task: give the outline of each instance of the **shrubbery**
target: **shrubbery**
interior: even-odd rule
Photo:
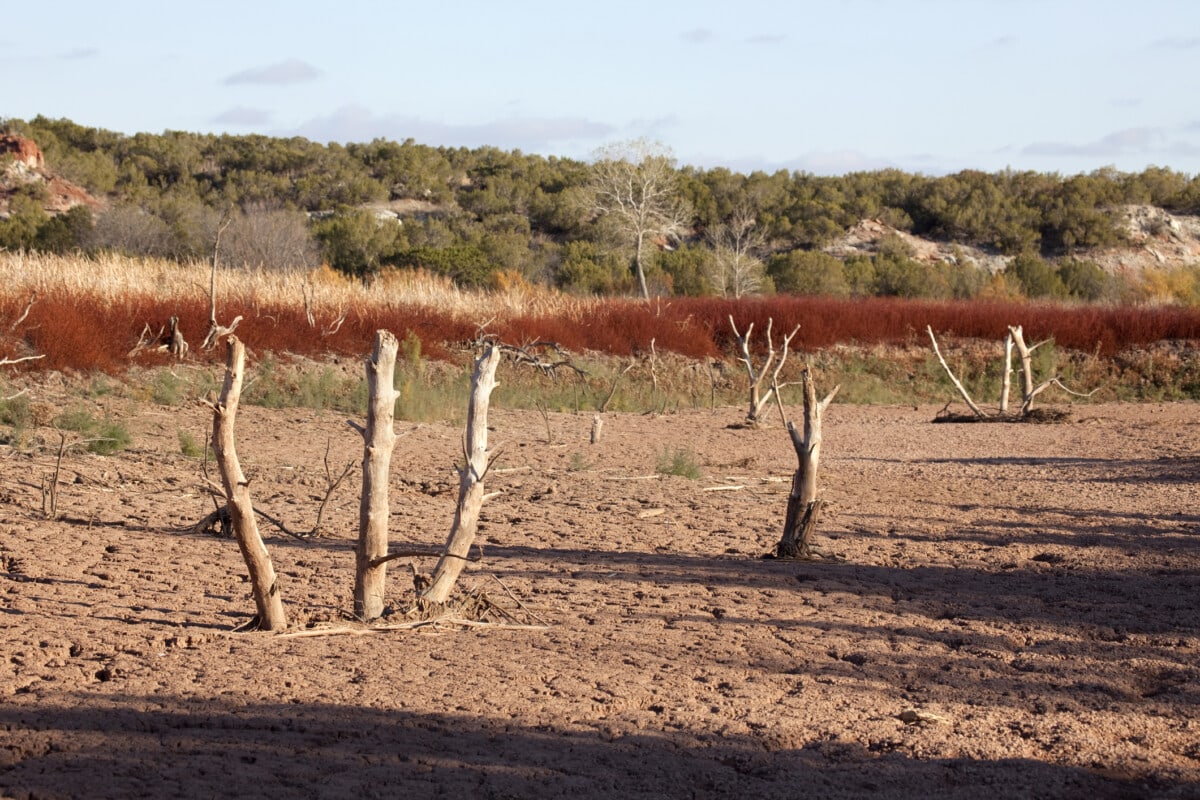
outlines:
[[[174,133],[125,135],[37,116],[33,121],[4,120],[0,127],[38,141],[52,168],[106,199],[93,224],[85,208],[52,219],[41,207],[43,187],[30,183],[11,199],[9,217],[0,222],[0,247],[51,252],[108,250],[184,260],[209,258],[219,225],[232,218],[219,254],[228,265],[310,267],[319,257],[344,274],[367,280],[389,266],[421,268],[451,277],[462,286],[490,286],[496,273],[517,273],[532,283],[584,294],[629,294],[635,287],[629,241],[611,241],[586,196],[599,164],[501,151],[495,147],[451,148],[377,140],[366,144],[322,145],[304,139]],[[1011,295],[1091,301],[1144,296],[1185,300],[1194,296],[1177,275],[1142,294],[1113,282],[1087,261],[1087,249],[1119,244],[1123,236],[1116,212],[1124,204],[1152,204],[1171,211],[1194,213],[1200,206],[1200,179],[1155,166],[1137,174],[1105,170],[1070,177],[1008,170],[992,174],[971,170],[935,177],[884,170],[831,177],[787,172],[740,174],[727,170],[670,167],[679,198],[693,210],[682,234],[655,238],[646,281],[659,293],[692,296],[753,291],[852,297],[958,298]],[[818,249],[867,217],[908,232],[1016,257],[1013,271],[1000,282],[966,264],[929,264],[894,241],[884,241],[874,256],[833,260]],[[763,261],[767,271],[730,286],[713,236],[739,219],[750,222],[755,246],[744,254],[752,265]],[[403,210],[403,221],[364,209],[390,202]]]

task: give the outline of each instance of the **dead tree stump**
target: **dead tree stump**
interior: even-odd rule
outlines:
[[[376,332],[373,353],[366,362],[369,402],[366,428],[350,423],[364,438],[363,475],[359,519],[359,535],[356,547],[356,568],[354,590],[354,616],[362,621],[370,621],[381,617],[384,607],[388,546],[389,494],[388,487],[391,459],[396,439],[394,428],[394,409],[398,394],[394,387],[394,372],[399,344],[395,336],[385,329]]]
[[[430,584],[419,597],[424,604],[445,604],[466,563],[470,549],[476,535],[481,507],[485,498],[483,481],[490,466],[493,454],[488,452],[487,419],[491,393],[496,386],[495,371],[501,357],[501,349],[494,345],[487,345],[475,364],[464,445],[465,464],[459,469],[460,484],[459,496],[451,531],[444,551],[435,568]]]
[[[798,467],[794,473],[782,535],[775,552],[777,558],[805,558],[811,555],[811,538],[824,502],[817,497],[817,477],[822,439],[822,416],[841,386],[835,386],[823,400],[817,403],[815,387],[810,368],[806,368],[802,374],[802,383],[804,402],[804,421],[802,434],[791,420],[785,423],[798,460]]]
[[[253,597],[257,608],[257,626],[259,630],[277,631],[287,628],[287,621],[272,561],[260,535],[246,478],[241,469],[235,446],[235,422],[243,380],[245,357],[245,346],[232,334],[226,338],[227,350],[226,372],[220,397],[216,404],[209,404],[213,411],[213,450],[220,473],[234,533],[249,572]]]

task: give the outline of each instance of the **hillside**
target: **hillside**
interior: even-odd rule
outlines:
[[[378,140],[369,144],[323,145],[302,139],[176,133],[126,135],[39,117],[28,123],[6,119],[0,127],[0,248],[57,252],[108,250],[184,261],[208,258],[219,222],[233,212],[233,225],[222,240],[229,265],[299,268],[325,262],[342,273],[369,280],[386,267],[420,268],[446,276],[462,287],[493,288],[515,279],[583,295],[721,295],[737,297],[762,291],[965,299],[982,295],[1098,301],[1200,302],[1200,179],[1161,167],[1130,175],[1105,169],[1086,175],[967,171],[934,177],[891,170],[826,177],[780,171],[769,175],[679,166],[667,154],[626,154],[631,169],[665,162],[663,193],[682,208],[679,227],[644,234],[660,246],[648,265],[649,291],[631,276],[632,233],[592,201],[603,165],[482,148],[471,150]],[[865,257],[874,267],[841,276],[837,265],[808,256],[823,253],[842,259]],[[744,252],[730,260],[729,230],[746,221]],[[1020,257],[1014,279],[991,282],[966,266],[974,265],[995,276]],[[45,221],[82,207],[93,211],[94,226],[79,213],[56,228]],[[1180,280],[1143,281],[1144,273],[1186,271]]]

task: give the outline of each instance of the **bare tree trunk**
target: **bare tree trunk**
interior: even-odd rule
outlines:
[[[421,594],[421,600],[433,604],[445,604],[456,582],[464,567],[476,534],[481,506],[485,498],[483,481],[492,460],[487,448],[487,417],[491,393],[496,386],[495,372],[501,356],[500,348],[489,344],[476,362],[472,382],[472,393],[469,403],[466,436],[464,447],[465,465],[459,470],[460,480],[459,498],[451,531],[444,551],[435,569],[429,587]]]
[[[359,518],[359,535],[356,547],[356,568],[354,590],[354,616],[364,622],[380,618],[384,608],[388,546],[389,496],[388,487],[391,459],[396,439],[394,428],[394,409],[398,394],[394,387],[394,373],[399,344],[395,336],[387,330],[379,330],[376,334],[372,356],[366,361],[369,401],[366,428],[355,425],[364,438],[363,479]]]
[[[259,532],[247,481],[241,469],[235,446],[235,422],[243,380],[245,357],[244,344],[233,335],[226,337],[227,351],[227,369],[220,398],[216,404],[210,404],[214,413],[212,441],[214,454],[218,465],[235,535],[250,575],[252,592],[257,609],[257,629],[273,631],[286,629],[287,621],[273,565]]]
[[[1004,360],[1001,391],[999,406],[999,414],[1003,416],[1008,414],[1011,386],[1012,364],[1012,354],[1014,346],[1014,338],[1011,331],[1006,335],[1004,343]]]
[[[1024,340],[1022,326],[1009,326],[1009,333],[1015,344],[1021,363],[1022,394],[1023,400],[1021,410],[1022,415],[1028,414],[1031,409],[1034,397],[1052,383],[1048,382],[1040,387],[1035,386],[1034,382],[1032,364],[1032,353],[1048,340],[1040,341],[1029,347]]]
[[[1014,341],[1022,363],[1022,386],[1023,400],[1021,410],[1021,416],[1028,415],[1032,409],[1033,400],[1046,389],[1052,386],[1056,386],[1071,395],[1079,397],[1091,397],[1100,389],[1098,388],[1086,393],[1077,392],[1065,386],[1057,375],[1039,384],[1034,384],[1032,365],[1032,351],[1051,340],[1044,340],[1031,346],[1025,344],[1021,326],[1010,327],[1010,335]]]
[[[637,236],[636,243],[634,263],[636,275],[638,282],[640,295],[642,299],[648,300],[650,296],[644,270],[643,263],[644,234],[640,233]]]
[[[791,420],[787,422],[787,429],[798,459],[798,465],[793,477],[782,536],[776,547],[776,557],[781,558],[801,558],[810,554],[810,539],[823,504],[817,496],[817,476],[822,439],[822,415],[841,387],[836,385],[825,398],[818,403],[810,368],[806,368],[802,375],[804,402],[804,422],[802,435]]]

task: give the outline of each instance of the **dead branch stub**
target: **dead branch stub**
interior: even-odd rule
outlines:
[[[226,216],[221,221],[217,229],[211,258],[210,281],[210,301],[209,330],[200,348],[206,351],[212,349],[218,340],[233,333],[243,319],[241,315],[236,316],[228,326],[222,326],[217,322],[215,281],[221,237],[226,228],[232,223],[232,217]]]
[[[788,385],[779,383],[778,378],[787,359],[790,343],[799,330],[799,324],[783,338],[781,349],[776,352],[772,336],[773,318],[768,319],[766,334],[767,357],[759,367],[755,367],[750,350],[750,342],[754,326],[752,322],[747,328],[745,334],[740,333],[731,314],[729,320],[738,344],[739,358],[746,367],[749,378],[750,399],[745,425],[756,428],[761,423],[764,409],[782,386]]]

